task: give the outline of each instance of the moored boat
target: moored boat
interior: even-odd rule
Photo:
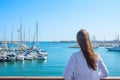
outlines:
[[[108,47],[105,49],[108,49],[110,51],[120,51],[120,44],[119,46],[112,47]]]
[[[7,59],[7,52],[5,51],[1,51],[0,54],[0,61],[6,61]]]
[[[13,61],[16,60],[16,53],[14,52],[8,52],[7,55],[7,60]]]
[[[16,58],[17,60],[24,61],[24,55],[22,54],[18,54]]]
[[[33,60],[33,57],[28,51],[24,53],[24,59],[29,60]]]

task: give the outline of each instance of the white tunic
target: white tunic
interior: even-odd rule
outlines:
[[[108,76],[108,71],[101,57],[100,56],[99,54],[96,60],[97,68],[97,70],[96,71],[92,69],[89,68],[85,59],[82,53],[82,51],[77,51],[79,52],[76,52],[72,54],[68,63],[64,72],[63,76],[65,80],[73,80],[72,78],[74,73],[74,80],[95,80],[99,80]]]

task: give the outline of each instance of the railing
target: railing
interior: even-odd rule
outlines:
[[[9,76],[2,76],[1,75],[0,80],[64,80],[64,78],[62,77],[55,77],[57,76],[53,77],[33,77],[29,76],[31,77],[27,76],[28,77],[24,76],[13,76],[15,77],[11,76],[13,77]],[[120,80],[120,77],[108,77],[104,79],[100,79],[103,80]]]

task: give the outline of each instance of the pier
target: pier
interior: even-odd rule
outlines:
[[[54,76],[46,77],[37,77],[39,76],[34,77],[28,76],[29,77],[23,76],[12,76],[14,77],[10,76],[2,76],[1,75],[0,80],[64,80],[64,78],[60,76],[61,77],[57,76],[59,77]],[[118,77],[112,76],[114,77],[108,77],[104,79],[100,79],[103,80],[120,80],[120,77]]]

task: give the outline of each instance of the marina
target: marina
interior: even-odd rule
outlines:
[[[4,31],[4,40],[0,42],[1,43],[0,52],[0,61],[3,62],[11,61],[20,60],[18,61],[31,60],[35,59],[42,60],[46,60],[47,58],[47,51],[44,50],[44,51],[40,49],[38,41],[38,21],[36,21],[35,33],[34,34],[33,41],[30,43],[28,43],[30,45],[27,45],[27,43],[25,40],[25,30],[24,32],[24,37],[23,34],[22,30],[23,32],[22,25],[21,23],[20,26],[20,27],[18,31],[18,40],[17,42],[13,40],[13,34],[11,34],[11,41],[6,41],[6,35]],[[9,47],[7,46],[10,45]]]
[[[37,43],[42,44],[38,46],[42,49],[46,49],[49,54],[47,55],[47,59],[45,60],[40,60],[36,59],[30,60],[18,61],[20,60],[12,61],[4,62],[0,62],[0,76],[62,76],[64,70],[67,63],[69,59],[69,58],[73,52],[75,52],[79,50],[79,48],[69,48],[70,45],[74,45],[77,43],[75,42],[64,43],[58,42],[39,42]],[[105,63],[108,68],[109,72],[109,76],[119,76],[120,74],[120,65],[118,64],[120,61],[119,59],[120,53],[119,51],[110,51],[108,50],[104,47],[99,47],[95,49],[94,50],[100,54],[103,59]],[[31,45],[33,43],[31,42],[26,42],[27,45]],[[12,44],[8,44],[8,49],[11,45]]]
[[[32,49],[31,47],[21,43],[17,44],[8,44],[10,45],[11,45],[8,49],[8,45],[7,43],[3,43],[1,44],[0,53],[0,61],[4,62],[9,61],[13,61],[17,60],[21,61],[28,60],[39,59],[43,60],[47,59],[47,52],[45,51],[40,51],[40,49],[39,48],[34,46]],[[17,47],[10,47],[12,46],[16,46]],[[35,42],[31,43],[32,44]]]

